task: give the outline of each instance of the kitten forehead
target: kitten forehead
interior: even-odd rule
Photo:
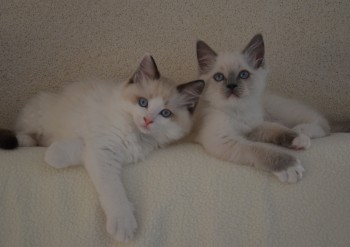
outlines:
[[[228,73],[233,71],[240,70],[244,68],[248,68],[249,67],[242,54],[236,53],[231,53],[225,52],[227,53],[219,53],[217,60],[217,69]]]
[[[161,97],[156,97],[149,100],[149,110],[152,111],[159,111],[163,109],[165,104],[164,99]]]
[[[156,98],[152,98],[150,101],[151,104],[154,105],[164,105],[164,99],[161,97],[154,97]]]
[[[173,93],[174,95],[174,83],[168,79],[163,77],[157,80],[145,80],[140,83],[136,84],[127,84],[124,90],[124,94],[126,97],[134,95],[140,97],[144,97],[148,99],[149,100],[153,98],[162,97],[163,97],[165,101],[166,99],[170,98]]]

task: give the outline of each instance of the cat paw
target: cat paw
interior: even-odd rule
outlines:
[[[281,171],[275,172],[272,173],[282,182],[286,183],[295,183],[301,180],[303,172],[305,171],[299,160],[296,160],[296,164],[287,168],[287,169]]]
[[[309,137],[307,135],[303,134],[299,134],[296,138],[294,138],[291,144],[290,148],[292,149],[299,150],[304,149],[308,149],[311,145],[311,141]]]
[[[111,235],[113,239],[119,242],[127,242],[133,239],[135,232],[137,228],[137,223],[132,211],[131,207],[130,209],[125,210],[118,215],[119,216],[111,217],[107,217],[107,232]]]
[[[77,138],[73,138],[71,139],[67,139],[54,142],[47,148],[44,159],[49,165],[53,167],[58,169],[76,165],[83,163],[81,162],[82,150],[84,145],[81,139]]]
[[[57,153],[56,149],[51,146],[46,150],[45,154],[44,159],[46,163],[53,167],[57,169],[64,168],[69,166],[69,160],[66,155],[61,155],[58,151]]]

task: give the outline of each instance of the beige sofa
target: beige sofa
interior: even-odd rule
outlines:
[[[282,184],[270,174],[259,172],[251,168],[220,161],[207,155],[199,145],[183,144],[155,152],[147,161],[126,167],[123,178],[130,199],[134,204],[139,227],[134,241],[124,244],[112,242],[105,230],[105,219],[92,184],[83,167],[56,170],[46,165],[43,159],[45,148],[22,148],[12,151],[0,150],[0,246],[8,247],[21,246],[85,246],[187,247],[266,246],[318,246],[350,246],[350,134],[338,133],[325,138],[313,140],[310,150],[296,152],[306,170],[303,180],[294,185]],[[145,52],[151,53],[156,59],[160,72],[181,82],[195,79],[197,75],[195,40],[202,39],[217,51],[242,49],[254,34],[261,32],[265,39],[267,64],[270,70],[269,87],[281,94],[304,100],[318,109],[333,121],[350,120],[350,53],[349,44],[350,36],[349,1],[225,1],[114,1],[110,0],[100,1],[38,1],[1,1],[0,9],[0,127],[12,128],[17,112],[29,98],[40,90],[54,91],[72,81],[96,78],[127,78],[136,67],[137,62]]]

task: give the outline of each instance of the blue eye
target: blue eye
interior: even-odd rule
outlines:
[[[169,118],[172,114],[172,112],[171,111],[167,109],[163,109],[160,113],[164,118]]]
[[[148,100],[144,98],[140,97],[142,98],[139,98],[138,103],[140,106],[146,108],[148,105]]]
[[[219,82],[224,80],[225,78],[225,76],[221,73],[216,73],[213,77],[215,81]]]
[[[249,78],[250,74],[248,71],[244,70],[243,70],[239,73],[239,77],[242,79],[246,79]]]

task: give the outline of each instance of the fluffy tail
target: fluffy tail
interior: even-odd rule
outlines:
[[[350,133],[350,121],[345,121],[347,122],[340,122],[332,123],[331,126],[331,132],[345,132]]]
[[[3,149],[14,149],[18,147],[18,141],[16,136],[14,132],[10,130],[4,129],[0,129],[0,148]]]

